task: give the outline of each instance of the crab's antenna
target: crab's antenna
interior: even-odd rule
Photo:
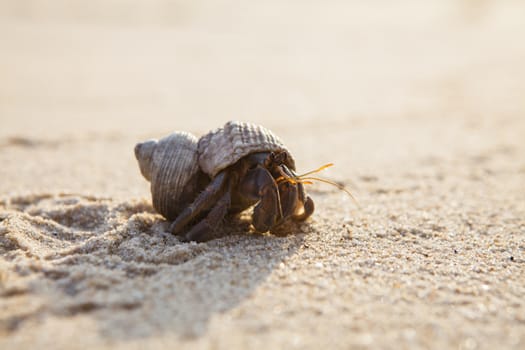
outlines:
[[[300,179],[302,183],[307,184],[312,184],[311,180],[321,182],[329,184],[334,186],[348,194],[352,199],[357,206],[359,207],[359,203],[353,194],[347,189],[344,186],[337,183],[336,182],[321,178],[315,177],[306,177]]]
[[[329,184],[334,186],[348,194],[352,199],[355,204],[359,207],[359,203],[353,194],[347,189],[344,186],[337,183],[336,182],[321,178],[308,176],[309,175],[317,173],[322,171],[325,169],[334,165],[333,163],[328,163],[312,171],[307,172],[301,175],[297,175],[292,177],[288,177],[282,176],[276,179],[277,183],[288,182],[294,185],[300,183],[310,185],[314,183],[311,181],[317,181]]]
[[[322,166],[315,170],[311,171],[308,172],[297,176],[298,178],[302,178],[309,175],[316,173],[318,173],[322,171],[327,168],[331,167],[335,164],[331,163],[329,163]]]

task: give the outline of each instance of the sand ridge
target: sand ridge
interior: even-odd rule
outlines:
[[[272,266],[292,249],[298,249],[300,238],[285,241],[261,237],[255,240],[232,238],[206,245],[193,243],[183,244],[166,230],[168,223],[155,213],[147,201],[119,202],[107,199],[69,194],[49,194],[10,198],[2,202],[2,293],[5,311],[0,322],[4,334],[14,332],[24,324],[44,319],[49,315],[69,317],[84,313],[100,313],[103,330],[116,337],[128,335],[130,326],[122,312],[129,313],[136,309],[145,319],[135,326],[138,334],[158,332],[167,326],[157,312],[162,311],[169,320],[176,314],[180,318],[177,324],[171,323],[168,328],[174,327],[184,336],[194,336],[203,333],[209,313],[229,308],[230,298],[241,298],[265,275],[271,271]],[[236,222],[225,234],[237,234],[249,228],[246,223]],[[171,305],[146,305],[157,298],[161,300],[174,299]],[[235,271],[231,271],[232,266],[225,267],[231,254],[236,255]],[[29,306],[23,304],[31,297],[37,300]],[[243,249],[243,258],[234,253]],[[183,309],[181,303],[193,307]]]

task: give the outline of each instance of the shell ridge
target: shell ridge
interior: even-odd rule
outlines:
[[[213,177],[222,170],[232,165],[242,158],[251,153],[269,151],[286,151],[290,156],[286,164],[295,171],[294,161],[290,153],[279,137],[269,130],[261,126],[249,123],[236,121],[229,121],[221,128],[216,129],[203,136],[199,142],[199,163],[202,170],[207,174]]]
[[[185,132],[174,132],[158,141],[151,155],[151,170],[150,187],[152,198],[152,203],[155,209],[162,215],[168,219],[174,219],[183,207],[188,204],[184,202],[192,199],[182,197],[187,195],[189,188],[197,188],[197,175],[200,171],[198,163],[197,144],[197,138],[192,134]],[[147,148],[144,152],[149,151]]]

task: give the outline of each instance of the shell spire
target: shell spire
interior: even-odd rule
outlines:
[[[198,161],[198,142],[195,136],[186,132],[175,132],[159,140],[149,140],[135,145],[135,154],[142,174],[151,184],[152,203],[157,212],[169,220],[173,220],[194,199],[194,195],[205,185],[206,176],[200,171]]]

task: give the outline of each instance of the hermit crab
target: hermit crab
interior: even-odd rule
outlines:
[[[323,169],[331,164],[300,176],[296,174],[295,162],[290,152],[276,135],[262,126],[242,122],[230,121],[222,127],[212,131],[197,140],[193,135],[182,132],[176,132],[158,141],[152,140],[137,144],[135,148],[135,154],[143,176],[151,182],[153,207],[171,222],[170,231],[184,241],[205,241],[213,238],[216,229],[227,214],[237,214],[253,206],[252,224],[256,231],[265,232],[270,231],[288,220],[303,221],[314,213],[314,203],[310,197],[306,195],[304,184],[313,180],[327,181],[307,176]]]

